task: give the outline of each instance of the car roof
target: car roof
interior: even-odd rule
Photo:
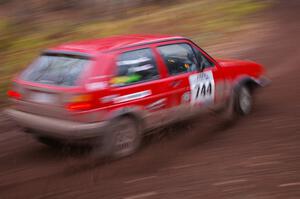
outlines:
[[[134,34],[130,35],[125,35],[113,36],[104,38],[96,39],[85,40],[73,42],[65,43],[54,47],[49,50],[54,51],[58,51],[75,52],[89,54],[96,54],[100,52],[104,52],[111,51],[123,48],[150,43],[154,43],[159,42],[171,40],[182,39],[186,39],[186,38],[179,36],[162,35],[152,34],[143,34],[145,35],[139,34]]]

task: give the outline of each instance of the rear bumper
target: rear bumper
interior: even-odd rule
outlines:
[[[35,130],[34,132],[39,136],[46,136],[65,139],[86,139],[101,136],[106,130],[109,122],[103,121],[105,122],[90,123],[82,123],[64,120],[35,115],[28,113],[12,109],[8,109],[3,112],[7,115],[19,125],[23,127]]]

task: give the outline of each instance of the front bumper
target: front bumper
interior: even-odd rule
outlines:
[[[47,136],[56,138],[69,139],[67,140],[74,139],[86,139],[101,136],[106,130],[108,125],[108,121],[93,123],[82,123],[52,118],[36,115],[12,109],[8,109],[3,112],[7,115],[19,125],[23,127],[35,130],[34,132],[39,136]]]

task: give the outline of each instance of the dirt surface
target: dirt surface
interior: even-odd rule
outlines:
[[[117,161],[109,162],[100,162],[96,164],[88,159],[69,152],[60,152],[51,150],[35,141],[29,136],[22,133],[8,121],[4,117],[0,117],[0,199],[15,198],[120,198],[132,199],[143,198],[198,198],[263,199],[275,198],[292,199],[300,198],[300,94],[299,90],[300,78],[300,28],[299,24],[300,12],[300,1],[296,0],[282,1],[260,16],[261,20],[270,21],[274,24],[272,33],[254,49],[250,49],[238,58],[250,58],[265,65],[268,73],[272,80],[272,84],[257,94],[256,109],[251,115],[238,121],[235,125],[226,128],[218,124],[212,116],[205,116],[186,124],[177,125],[165,130],[166,132],[152,137],[138,153],[131,157]]]

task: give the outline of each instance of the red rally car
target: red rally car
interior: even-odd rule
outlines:
[[[94,149],[112,157],[121,157],[129,155],[136,151],[141,142],[142,135],[154,129],[170,123],[185,119],[205,110],[212,110],[220,114],[232,117],[250,113],[252,106],[252,94],[255,89],[265,85],[264,70],[262,66],[256,63],[249,61],[214,59],[189,39],[178,36],[154,35],[125,35],[63,44],[44,51],[30,66],[14,79],[12,88],[8,93],[13,105],[5,111],[17,124],[40,141],[51,146],[66,143],[85,142],[93,145]]]

